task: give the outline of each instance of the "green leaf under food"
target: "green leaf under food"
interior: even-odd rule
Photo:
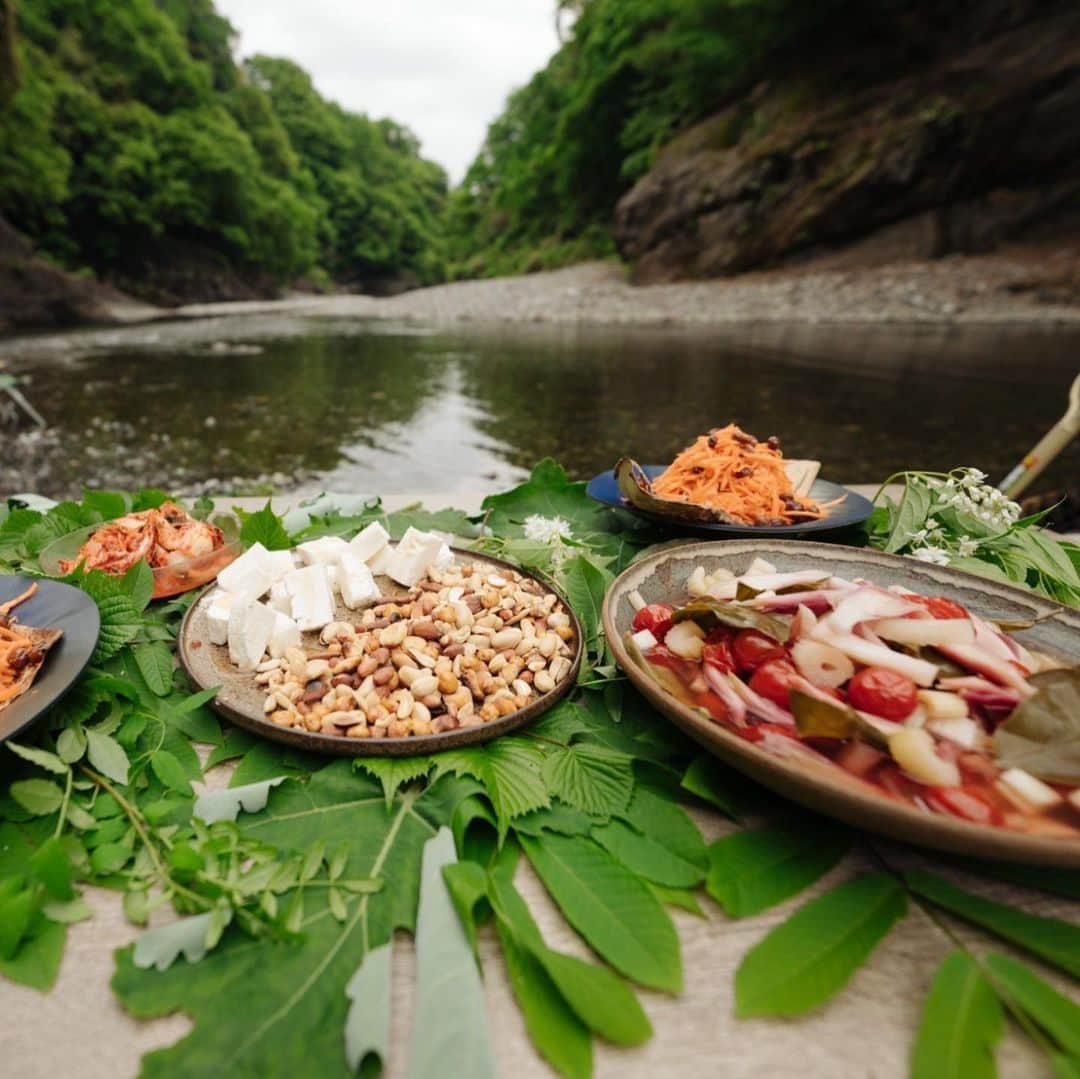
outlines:
[[[753,808],[753,803],[759,800],[759,789],[740,774],[722,764],[710,755],[702,754],[691,762],[681,780],[682,788],[726,815],[737,823],[742,816]]]
[[[182,953],[188,963],[196,963],[203,959],[208,950],[207,939],[211,929],[212,917],[210,911],[177,920],[169,924],[145,931],[135,941],[132,957],[133,966],[143,969],[152,968],[162,971],[168,969]]]
[[[0,958],[0,975],[45,993],[52,988],[58,975],[66,938],[66,925],[41,918],[39,925],[23,943],[16,954],[9,958]]]
[[[402,785],[426,775],[433,766],[432,758],[425,756],[418,757],[359,757],[354,762],[354,767],[365,771],[381,782],[387,805],[390,805],[395,794]]]
[[[292,547],[292,542],[279,516],[275,514],[269,499],[263,508],[255,512],[249,512],[235,506],[234,510],[241,522],[240,538],[246,548],[258,542],[269,550],[284,550]]]
[[[736,1016],[795,1015],[806,1013],[826,1002],[843,987],[908,908],[903,888],[892,878],[882,873],[870,873],[841,884],[806,904],[773,930],[744,957],[735,976]]]
[[[36,816],[48,815],[58,810],[63,800],[63,792],[59,785],[52,781],[38,778],[33,778],[12,783],[9,789],[11,797],[26,811]]]
[[[907,475],[904,490],[892,521],[892,530],[884,547],[885,553],[896,553],[909,543],[914,533],[922,527],[933,503],[933,495],[924,481],[917,477]]]
[[[9,740],[5,744],[9,751],[47,771],[57,775],[66,775],[69,769],[66,763],[57,755],[49,751],[33,746],[24,746]]]
[[[948,955],[939,968],[923,1007],[922,1017],[912,1056],[910,1079],[995,1079],[997,1073],[994,1053],[1003,1031],[1002,1009],[994,990],[973,958],[960,950]]]
[[[158,640],[134,644],[131,650],[138,668],[151,692],[160,698],[169,695],[173,689],[173,650],[166,641]]]
[[[1003,767],[1018,767],[1040,778],[1070,784],[1080,784],[1080,667],[1041,672],[1030,677],[1028,682],[1037,689],[1035,694],[1022,702],[1004,722],[999,725],[994,735],[995,753]]]
[[[634,788],[632,758],[627,754],[599,745],[580,743],[553,752],[545,759],[541,768],[541,776],[554,796],[592,816],[609,817],[627,808]]]
[[[952,858],[950,863],[976,875],[987,876],[1025,887],[1080,900],[1080,869],[1066,869],[1054,867],[1011,863],[986,862],[967,859]]]
[[[704,872],[700,867],[684,860],[653,838],[640,832],[624,821],[617,819],[593,829],[592,838],[628,869],[648,882],[673,888],[693,888],[703,880]]]
[[[106,778],[125,785],[128,778],[129,762],[127,754],[123,748],[114,738],[95,729],[89,729],[87,733],[87,754],[90,764]]]
[[[786,643],[790,632],[787,622],[758,610],[727,601],[705,597],[701,597],[675,611],[672,617],[673,622],[692,620],[707,632],[719,625],[723,625],[736,629],[754,629],[781,643]]]
[[[142,623],[142,616],[127,596],[122,594],[116,594],[97,600],[101,622],[98,640],[92,659],[94,664],[102,663],[114,655],[137,635]]]
[[[529,479],[511,490],[485,498],[482,506],[488,526],[498,533],[505,535],[522,535],[522,522],[529,516],[561,517],[570,524],[576,537],[584,533],[609,531],[611,522],[610,513],[585,495],[586,483],[569,481],[565,470],[550,458],[541,461],[534,467]]]
[[[351,1073],[363,1072],[362,1064],[368,1066],[372,1071],[384,1069],[389,1059],[391,1009],[392,941],[368,951],[362,962],[345,987],[345,993],[349,1003],[344,1032],[346,1060]]]
[[[569,922],[599,955],[622,973],[644,985],[675,993],[681,989],[682,973],[678,939],[668,914],[643,882],[590,839],[545,833],[540,837],[521,836],[521,844],[531,864]]]
[[[905,880],[912,891],[963,919],[973,923],[1032,953],[1075,977],[1080,977],[1080,926],[1054,918],[1037,916],[972,894],[925,870],[905,873]]]
[[[453,835],[445,825],[424,847],[415,936],[416,958],[416,991],[410,1043],[409,1075],[422,1079],[438,1074],[469,1076],[478,1079],[495,1075],[494,1055],[487,1026],[484,993],[474,955],[459,920],[442,875],[443,867],[456,863]]]
[[[804,826],[791,822],[757,829],[737,832],[719,839],[710,846],[707,890],[729,915],[740,918],[754,915],[802,891],[836,865],[851,849],[853,838],[852,833],[817,822]]]
[[[601,612],[606,591],[612,580],[610,573],[598,567],[588,555],[577,555],[564,561],[559,577],[565,595],[582,626],[585,638],[585,643],[591,654],[598,655],[602,650],[596,645],[602,633]]]
[[[985,963],[996,986],[1005,992],[1013,1005],[1021,1009],[1053,1039],[1062,1051],[1080,1060],[1080,1006],[1059,992],[1023,964],[1010,957],[992,954],[986,957]]]
[[[706,916],[698,901],[696,893],[692,889],[673,888],[648,881],[650,889],[663,904],[677,907],[701,918],[705,918]]]
[[[126,572],[121,580],[122,590],[129,598],[137,611],[144,612],[152,598],[154,583],[153,571],[147,561],[140,560]]]
[[[150,761],[151,770],[158,780],[168,788],[182,794],[191,794],[191,787],[189,778],[177,757],[165,749],[161,749],[152,754]]]

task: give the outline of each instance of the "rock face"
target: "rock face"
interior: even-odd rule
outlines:
[[[618,203],[615,215],[615,242],[640,283],[726,275],[801,258],[826,256],[848,266],[877,265],[894,259],[990,250],[1006,239],[1050,226],[1080,236],[1080,5],[1052,0],[1007,4],[1000,0],[953,0],[932,45],[902,60],[882,41],[880,68],[864,61],[854,75],[842,57],[819,57],[816,71],[793,70],[790,78],[765,83],[671,142],[654,167]]]

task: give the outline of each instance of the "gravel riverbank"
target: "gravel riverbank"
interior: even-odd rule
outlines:
[[[389,298],[356,295],[302,296],[265,303],[200,304],[180,308],[173,314],[188,317],[290,310],[328,315],[419,321],[444,324],[468,322],[605,323],[667,326],[748,323],[1080,323],[1080,251],[1069,247],[1046,250],[1017,248],[1003,254],[951,257],[930,261],[914,261],[873,268],[789,268],[719,280],[636,287],[627,283],[625,268],[616,262],[595,262],[528,276],[459,282],[426,288]]]

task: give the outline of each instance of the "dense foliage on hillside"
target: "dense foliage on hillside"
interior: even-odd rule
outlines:
[[[782,0],[572,0],[561,5],[572,13],[573,25],[563,46],[542,72],[511,96],[502,115],[490,127],[485,144],[449,203],[448,246],[454,274],[461,276],[522,272],[612,250],[607,226],[615,202],[652,164],[659,148],[678,131],[716,110],[726,99],[763,73],[782,74],[791,55],[812,56],[818,42],[834,34],[839,20],[847,20],[853,6],[849,0],[822,0],[813,4]],[[860,6],[859,19],[866,22],[889,3]]]
[[[305,274],[364,284],[402,275],[427,283],[442,276],[442,210],[447,182],[441,168],[420,158],[417,139],[396,124],[350,113],[318,96],[305,72],[288,61],[257,57],[237,67],[231,53],[232,26],[214,10],[213,0],[4,0],[0,23],[0,213],[61,264],[127,280],[133,254],[196,248],[261,279],[284,282]]]

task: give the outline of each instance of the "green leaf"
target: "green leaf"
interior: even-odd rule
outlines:
[[[591,645],[598,637],[601,631],[601,611],[606,590],[612,579],[611,575],[600,569],[587,556],[579,555],[563,562],[560,578],[566,597],[582,625],[587,645]]]
[[[64,846],[58,838],[51,836],[35,850],[30,859],[30,867],[35,877],[44,887],[50,897],[60,900],[70,900],[75,894],[72,888],[72,872],[70,862]]]
[[[541,769],[541,776],[553,794],[564,802],[594,816],[607,817],[618,813],[628,807],[634,784],[632,758],[627,754],[598,745],[580,743],[552,753],[545,759]]]
[[[743,777],[722,765],[710,756],[703,755],[696,758],[687,769],[681,780],[681,787],[737,822],[751,808],[748,804],[752,799],[751,786]]]
[[[994,1079],[996,1072],[994,1050],[1002,1035],[1003,1023],[1001,1006],[992,988],[973,959],[963,952],[957,951],[948,955],[939,968],[924,1006],[917,1039],[914,1045],[911,1068],[911,1079]]]
[[[108,779],[123,784],[127,784],[129,764],[127,754],[115,739],[94,729],[87,730],[88,756],[90,764]]]
[[[30,925],[35,912],[35,897],[32,889],[21,885],[20,880],[11,880],[0,896],[0,958],[9,960],[14,957]]]
[[[66,728],[59,733],[57,740],[57,751],[61,760],[67,764],[76,763],[86,753],[87,743],[86,734],[82,727],[74,726]]]
[[[1075,977],[1080,977],[1080,927],[1054,918],[1036,916],[974,895],[929,872],[913,871],[905,874],[905,880],[912,891],[956,915],[979,926],[1028,951]]]
[[[0,958],[0,974],[9,979],[45,993],[52,988],[58,975],[66,938],[66,925],[43,919],[40,926],[23,944],[17,953],[11,958]]]
[[[172,753],[162,749],[154,753],[150,759],[150,765],[154,774],[165,786],[182,794],[191,794],[191,785],[187,775],[180,763]]]
[[[544,833],[540,838],[522,836],[520,841],[527,857],[566,918],[596,952],[624,975],[653,988],[676,992],[681,988],[682,976],[677,936],[668,914],[644,883],[610,856],[605,850],[589,839]]]
[[[458,919],[441,873],[444,867],[455,863],[454,840],[449,828],[443,827],[424,847],[415,937],[416,949],[417,989],[410,1048],[409,1075],[423,1079],[440,1073],[481,1078],[495,1075],[494,1056],[487,1027],[483,988],[471,947]]]
[[[98,641],[91,661],[95,663],[101,663],[113,656],[136,636],[141,626],[141,615],[127,595],[115,594],[106,597],[98,601],[101,624]]]
[[[546,946],[526,904],[509,880],[489,872],[489,893],[499,927],[512,935],[514,942],[536,960],[570,1008],[587,1027],[614,1044],[628,1046],[641,1044],[651,1036],[653,1030],[631,989],[611,970],[552,950]]]
[[[1041,672],[1028,679],[1037,692],[1022,702],[996,730],[994,740],[996,754],[1003,767],[1018,767],[1043,779],[1074,785],[1080,784],[1080,667]]]
[[[650,882],[674,888],[691,888],[700,883],[704,876],[704,871],[700,866],[685,860],[673,852],[661,842],[640,832],[623,820],[612,820],[608,824],[593,828],[592,838],[630,871]]]
[[[529,516],[561,517],[570,523],[575,534],[604,531],[609,527],[610,519],[607,512],[585,495],[585,483],[570,482],[564,469],[549,457],[538,463],[527,481],[512,490],[485,498],[482,507],[486,515],[487,525],[500,534],[520,536],[522,532],[521,523]]]
[[[286,780],[283,775],[243,786],[215,790],[205,789],[198,791],[192,814],[208,823],[224,820],[236,821],[241,809],[249,813],[255,813],[265,808],[270,790]]]
[[[118,842],[106,842],[95,848],[90,855],[90,864],[95,874],[102,876],[108,876],[118,871],[126,865],[131,856],[131,849]]]
[[[1020,1008],[1052,1038],[1065,1053],[1080,1060],[1080,1006],[1059,992],[1021,963],[1009,957],[991,954],[984,959],[994,983],[1007,994],[1012,1003]]]
[[[485,787],[499,822],[500,833],[504,834],[511,820],[532,810],[549,806],[550,796],[541,775],[541,771],[545,755],[542,749],[521,739],[506,738],[497,741],[481,750],[467,751],[477,755],[479,763],[479,778]]]
[[[735,978],[736,1016],[798,1015],[818,1007],[839,991],[906,911],[906,897],[900,885],[886,874],[870,873],[840,885],[807,903],[750,950],[741,962]]]
[[[344,989],[349,1002],[344,1031],[346,1061],[351,1073],[357,1072],[368,1057],[372,1064],[384,1070],[389,1059],[392,961],[393,943],[387,943],[368,952]]]
[[[54,774],[61,775],[66,775],[69,770],[68,766],[54,753],[36,747],[24,746],[8,740],[6,747],[20,757]]]
[[[883,549],[887,553],[896,553],[909,543],[913,534],[923,526],[933,502],[932,493],[924,481],[908,475],[905,482],[905,487],[893,521],[893,529]]]
[[[986,862],[968,859],[951,858],[951,863],[972,873],[997,879],[1025,887],[1080,900],[1080,870],[1044,866],[1009,863]]]
[[[592,1073],[592,1046],[589,1030],[566,1001],[540,962],[517,942],[511,930],[503,922],[497,922],[497,931],[511,987],[522,1014],[530,1038],[538,1051],[559,1074],[569,1079],[589,1079]]]
[[[64,902],[56,901],[47,902],[42,909],[43,914],[49,919],[66,925],[88,920],[94,916],[94,912],[82,897],[77,897],[69,901]]]
[[[430,757],[411,757],[357,758],[354,762],[354,767],[361,769],[379,781],[382,785],[387,807],[391,804],[396,793],[402,785],[425,775],[431,770],[433,762]]]
[[[234,510],[241,522],[240,538],[246,548],[258,542],[269,550],[285,550],[290,548],[292,544],[280,517],[274,513],[269,499],[265,506],[257,512],[249,512],[235,506]]]
[[[649,882],[650,889],[660,902],[666,905],[677,907],[701,918],[706,918],[705,913],[701,907],[694,891],[687,889],[674,888]]]
[[[134,608],[141,613],[146,609],[152,598],[154,583],[153,571],[147,561],[143,560],[134,564],[122,578],[121,583],[123,591],[129,598]]]
[[[795,823],[772,825],[758,830],[737,832],[717,840],[710,846],[707,886],[710,895],[733,917],[744,917],[756,914],[800,892],[822,876],[845,856],[852,846],[852,834],[818,824],[802,827]]]
[[[152,693],[159,697],[164,697],[170,694],[173,688],[172,678],[173,672],[173,651],[169,644],[164,641],[152,641],[133,645],[132,652],[139,670]]]
[[[63,800],[63,792],[56,782],[43,779],[29,779],[12,783],[9,789],[10,796],[28,812],[36,816],[42,816],[58,811]]]

